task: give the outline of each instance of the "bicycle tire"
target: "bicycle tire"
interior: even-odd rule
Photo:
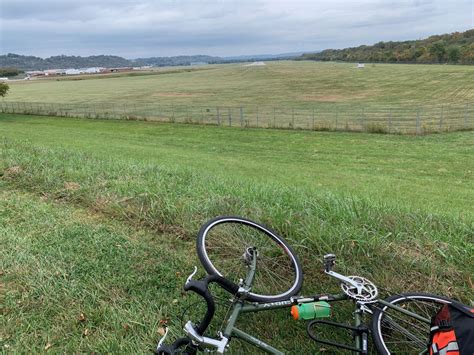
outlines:
[[[283,238],[269,228],[245,218],[229,216],[222,216],[213,219],[204,224],[199,231],[197,241],[197,252],[202,265],[209,274],[222,276],[232,282],[238,283],[240,279],[245,279],[246,271],[242,256],[243,256],[247,247],[258,247],[257,267],[254,281],[251,291],[246,297],[247,301],[260,302],[274,302],[286,300],[298,293],[302,285],[303,279],[302,269],[298,259],[293,250]],[[279,281],[271,280],[272,276]]]
[[[419,353],[428,348],[428,344],[430,336],[430,324],[417,320],[394,309],[381,305],[381,307],[377,307],[373,313],[371,324],[372,336],[374,344],[379,354],[387,355],[390,354],[398,354]],[[388,297],[385,301],[416,313],[430,320],[444,304],[448,304],[454,301],[450,299],[442,296],[425,293],[405,293]]]

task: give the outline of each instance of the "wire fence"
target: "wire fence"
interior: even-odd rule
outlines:
[[[214,125],[234,127],[249,127],[310,130],[349,131],[398,134],[427,134],[431,133],[474,129],[474,109],[472,104],[468,103],[423,106],[409,105],[387,106],[363,104],[324,104],[301,108],[287,107],[239,106],[216,106],[155,104],[101,103],[79,104],[23,102],[15,102],[1,101],[0,106],[0,113],[40,115],[97,119],[135,120]]]

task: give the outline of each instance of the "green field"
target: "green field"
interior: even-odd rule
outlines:
[[[181,288],[188,272],[199,263],[194,251],[194,238],[199,227],[206,219],[223,214],[241,215],[268,224],[288,239],[300,256],[306,274],[304,292],[334,291],[339,286],[320,273],[320,256],[331,251],[339,256],[339,271],[364,275],[392,292],[414,290],[441,293],[469,302],[474,300],[471,259],[474,252],[474,178],[474,133],[464,132],[419,137],[301,131],[245,129],[205,126],[0,115],[0,237],[3,246],[1,266],[5,297],[2,340],[5,347],[15,352],[50,349],[55,352],[148,352],[158,338],[159,320],[169,319],[175,337],[180,335],[180,313],[197,299],[182,293]],[[320,348],[307,341],[303,326],[291,320],[286,311],[255,315],[255,325],[244,323],[242,328],[253,331],[276,346],[298,353],[316,351]],[[192,305],[191,317],[198,317],[199,311]]]
[[[382,105],[398,105],[413,104],[422,105],[464,103],[474,100],[474,68],[470,66],[442,65],[400,65],[382,64],[368,65],[362,70],[355,69],[355,63],[332,63],[283,61],[281,62],[269,62],[263,67],[247,67],[243,64],[219,65],[203,67],[207,70],[182,71],[167,73],[159,72],[155,75],[108,77],[100,79],[96,76],[79,80],[51,79],[26,82],[11,82],[11,91],[5,100],[12,101],[58,103],[97,103],[112,102],[127,105],[138,105],[146,103],[163,104],[213,106],[279,106],[299,108],[311,107],[318,104],[335,103],[356,103]]]

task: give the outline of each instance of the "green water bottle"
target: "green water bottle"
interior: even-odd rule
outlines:
[[[291,308],[291,312],[292,317],[296,320],[309,320],[319,318],[325,318],[330,317],[330,313],[331,307],[329,303],[322,301],[314,302],[302,304],[294,305]]]

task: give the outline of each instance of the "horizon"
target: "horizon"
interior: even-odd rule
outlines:
[[[399,1],[367,0],[354,1],[304,0],[293,1],[247,0],[240,1],[202,0],[198,3],[168,0],[158,3],[151,0],[104,0],[99,3],[89,0],[66,1],[45,0],[40,3],[33,0],[4,0],[0,5],[0,53],[11,53],[45,58],[58,55],[76,56],[113,55],[128,59],[201,55],[228,57],[317,52],[326,49],[338,49],[380,42],[414,40],[428,37],[432,35],[464,31],[474,27],[473,4],[471,0],[456,0],[448,3],[441,0],[403,0]]]
[[[0,55],[7,55],[11,54],[15,55],[30,56],[37,57],[43,59],[54,57],[65,56],[71,57],[72,56],[86,58],[86,57],[101,56],[114,56],[123,58],[132,61],[138,59],[144,59],[156,57],[159,58],[185,57],[204,56],[214,57],[223,59],[243,57],[284,56],[297,55],[321,52],[325,50],[332,49],[356,48],[363,45],[370,46],[380,42],[388,42],[390,41],[381,41],[370,43],[361,43],[353,46],[337,48],[333,47],[330,47],[317,50],[299,51],[286,52],[282,53],[255,53],[235,55],[220,56],[203,53],[189,54],[181,54],[166,56],[154,56],[154,55],[147,57],[128,57],[115,54],[105,53],[85,55],[64,54],[64,53],[55,54],[48,56],[41,56],[33,54],[7,53],[0,53]],[[390,40],[396,42],[424,40],[432,36],[443,35],[455,33],[462,33],[474,29],[474,28],[467,28],[469,29],[455,31],[448,33],[435,33],[422,38],[399,40]]]

